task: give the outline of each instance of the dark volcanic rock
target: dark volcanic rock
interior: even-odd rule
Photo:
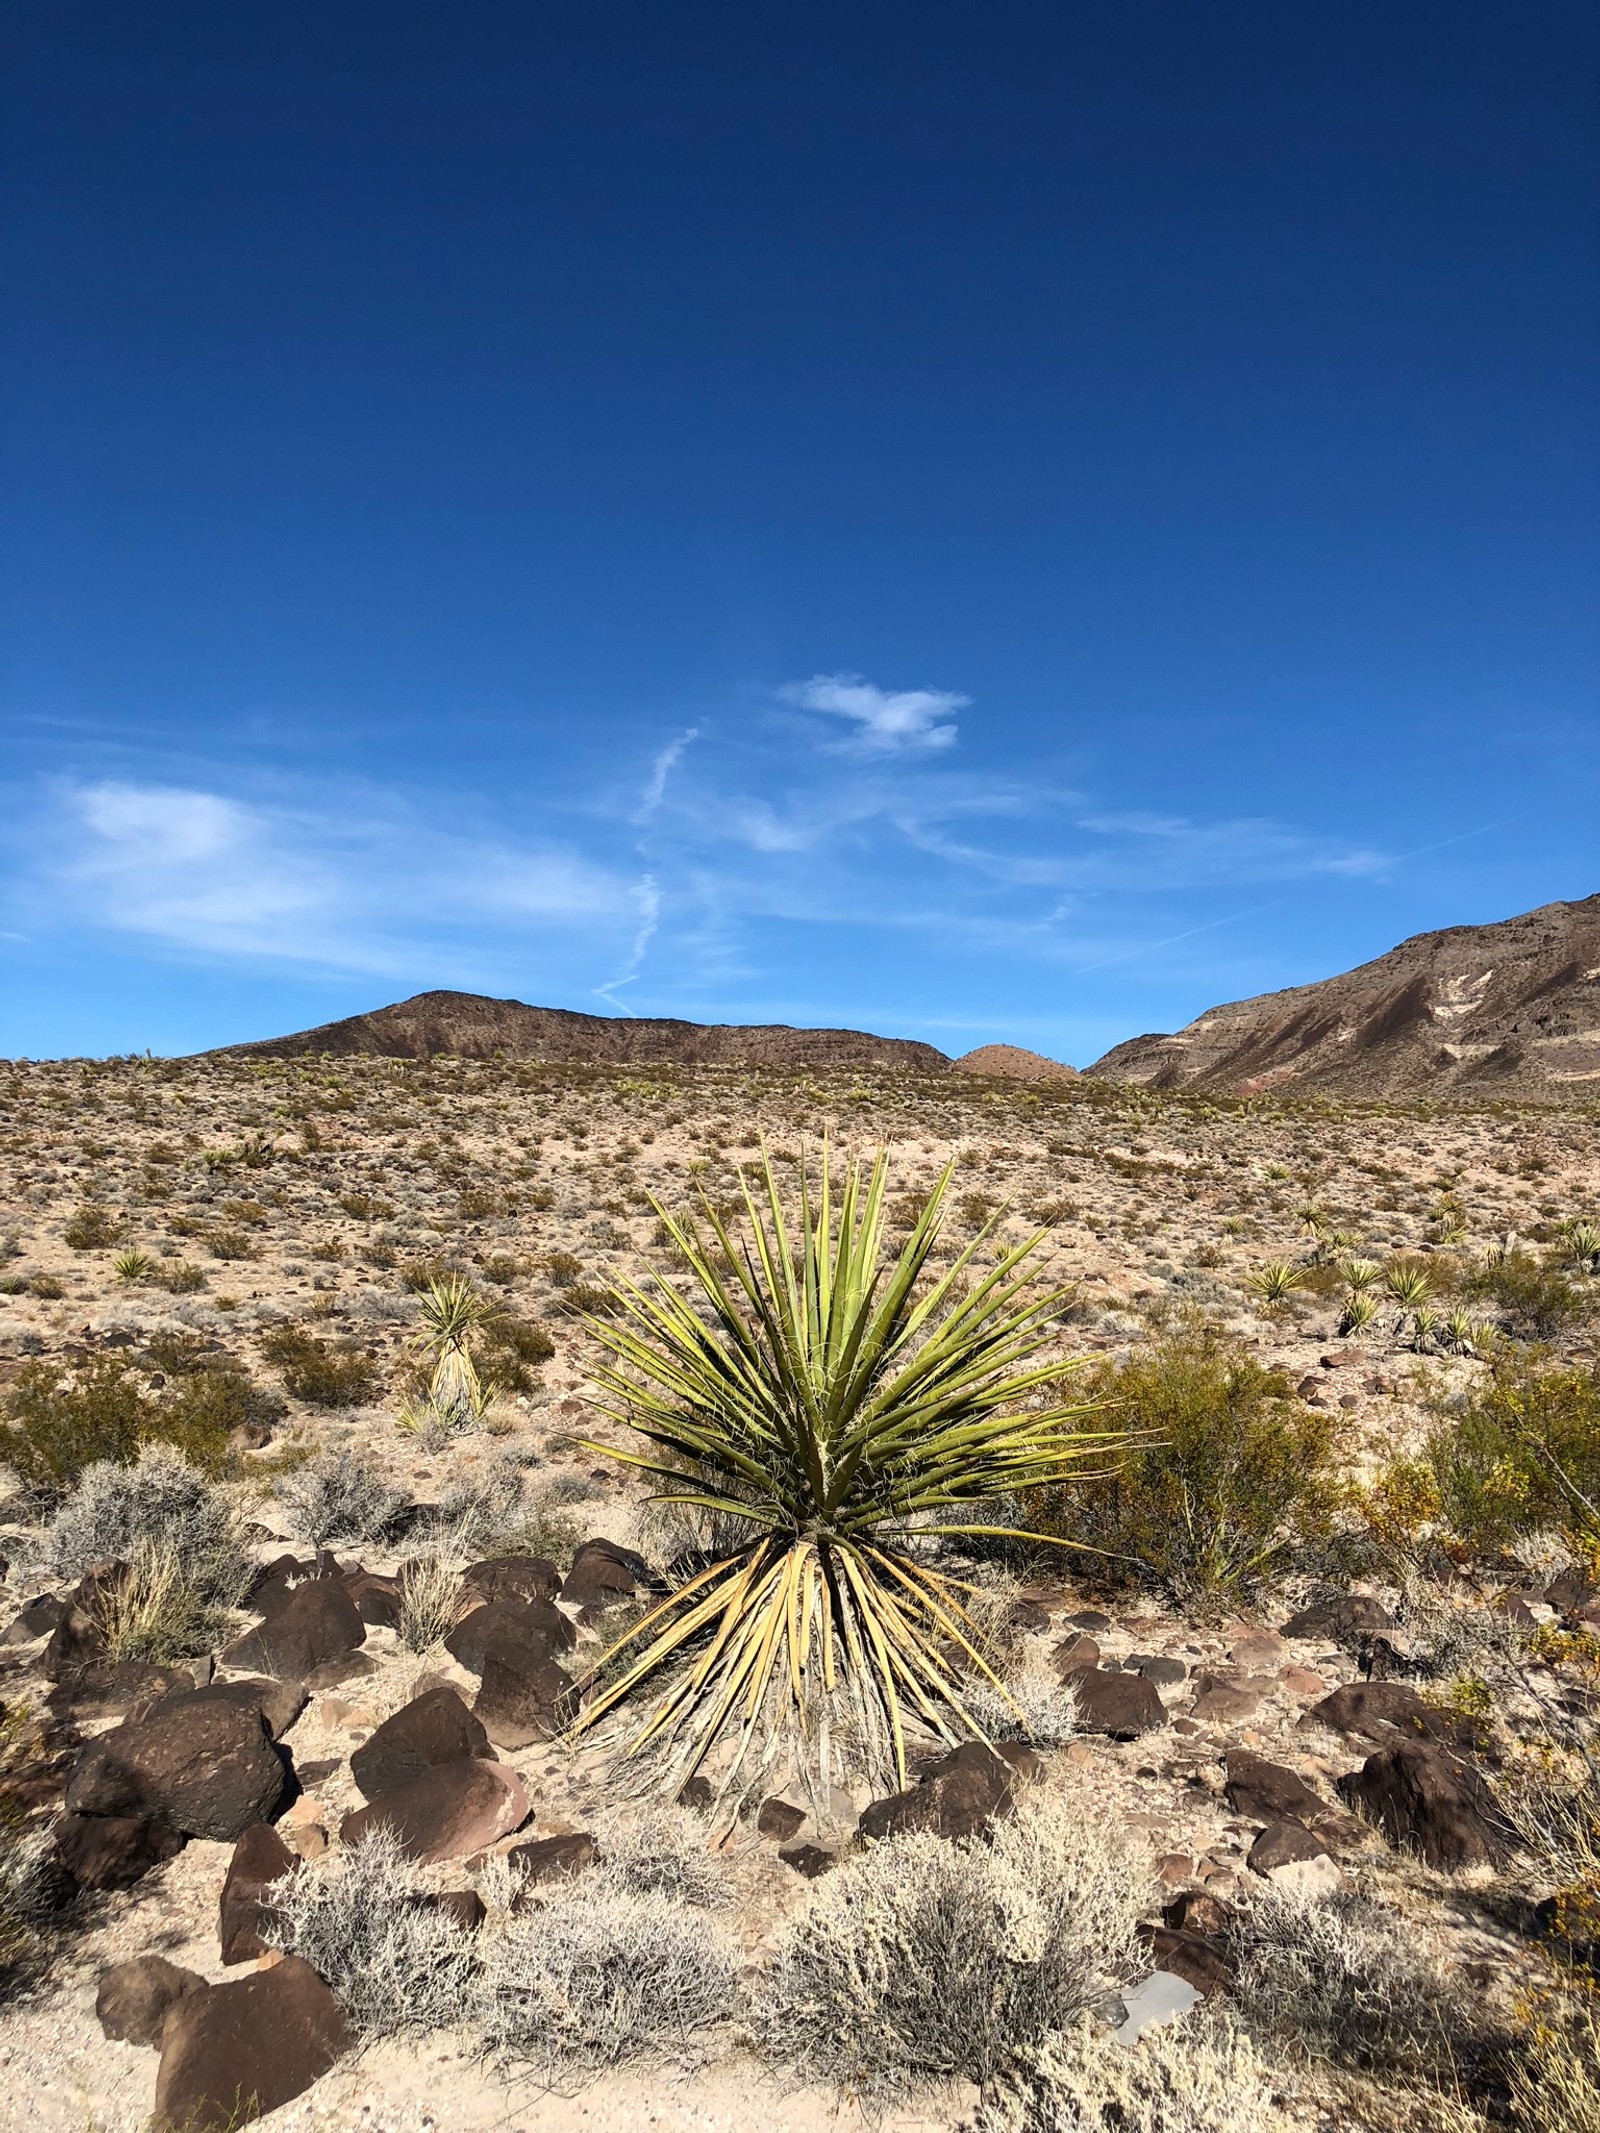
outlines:
[[[1395,1628],[1394,1620],[1379,1602],[1366,1595],[1346,1594],[1316,1602],[1299,1612],[1284,1624],[1280,1633],[1285,1638],[1322,1640],[1349,1647],[1363,1640],[1386,1635]]]
[[[435,1766],[470,1758],[495,1759],[482,1723],[470,1712],[454,1689],[443,1685],[415,1698],[382,1723],[349,1760],[356,1785],[368,1802],[400,1788]]]
[[[1307,1716],[1348,1737],[1385,1743],[1397,1736],[1440,1743],[1470,1753],[1483,1744],[1486,1730],[1475,1719],[1427,1704],[1416,1691],[1403,1683],[1384,1680],[1346,1684],[1312,1707]]]
[[[404,1856],[424,1864],[478,1853],[521,1827],[528,1817],[528,1799],[520,1778],[504,1765],[470,1758],[431,1767],[407,1784],[344,1818],[340,1840],[347,1845],[357,1842],[369,1830],[383,1825],[394,1831]]]
[[[778,1858],[804,1878],[816,1880],[839,1863],[837,1852],[811,1843],[806,1843],[790,1848],[780,1849]]]
[[[270,1740],[258,1714],[219,1702],[188,1710],[160,1713],[141,1724],[126,1723],[92,1743],[80,1756],[69,1781],[65,1802],[70,1811],[87,1814],[153,1816],[185,1835],[233,1842],[250,1824],[271,1819],[290,1786],[283,1755]]]
[[[513,1848],[507,1855],[509,1864],[521,1871],[529,1886],[569,1878],[595,1864],[599,1855],[594,1837],[589,1832],[572,1832],[534,1840]]]
[[[1374,1821],[1395,1846],[1416,1851],[1429,1865],[1448,1870],[1495,1864],[1503,1852],[1498,1811],[1490,1790],[1476,1773],[1431,1744],[1404,1742],[1370,1756],[1361,1769],[1340,1781],[1341,1794]]]
[[[585,1624],[596,1620],[608,1608],[653,1584],[653,1574],[642,1556],[615,1543],[599,1538],[586,1541],[576,1552],[560,1596],[564,1603],[577,1606]]]
[[[1014,1774],[1009,1764],[981,1742],[967,1742],[932,1765],[918,1784],[901,1793],[870,1804],[861,1815],[858,1826],[861,1836],[875,1840],[922,1830],[953,1839],[971,1836],[1012,1811],[1014,1799]]]
[[[145,1955],[112,1965],[100,1975],[94,2010],[106,2039],[141,2046],[158,2046],[169,2008],[183,1998],[209,1989],[207,1981],[195,1972],[176,1965],[159,1955]]]
[[[277,2108],[310,2088],[357,2040],[341,2004],[306,1962],[291,1955],[270,1968],[180,1999],[169,2011],[164,2025],[155,2095],[155,2122],[188,2133],[232,2133],[242,2123]]]
[[[101,1890],[127,1888],[182,1849],[183,1838],[148,1816],[108,1816],[68,1813],[58,1818],[51,1836],[58,1863],[80,1888]]]
[[[502,1602],[519,1605],[535,1601],[554,1601],[560,1592],[562,1579],[558,1566],[548,1558],[526,1555],[512,1555],[488,1559],[469,1565],[462,1575],[461,1590],[464,1596],[475,1596],[483,1602]]]
[[[365,1642],[367,1628],[341,1579],[318,1576],[295,1587],[259,1627],[237,1642],[224,1656],[230,1668],[262,1672],[280,1679],[304,1680],[325,1663],[341,1659]]]
[[[494,1601],[472,1610],[453,1627],[444,1640],[446,1648],[465,1670],[481,1675],[490,1643],[507,1642],[515,1644],[547,1660],[575,1646],[578,1631],[570,1617],[547,1601],[518,1602]]]
[[[1246,1819],[1268,1824],[1288,1820],[1296,1821],[1326,1839],[1356,1837],[1360,1830],[1351,1817],[1319,1795],[1295,1773],[1243,1748],[1234,1748],[1227,1751],[1225,1796],[1235,1812]]]
[[[1258,1874],[1268,1875],[1276,1868],[1329,1856],[1326,1845],[1300,1822],[1286,1818],[1269,1824],[1256,1838],[1247,1857],[1247,1865]]]
[[[42,1637],[51,1636],[58,1626],[66,1609],[66,1602],[57,1595],[40,1595],[24,1605],[8,1626],[0,1642],[8,1646],[29,1644]]]
[[[570,1677],[545,1651],[516,1637],[503,1635],[491,1639],[484,1654],[479,1690],[473,1711],[496,1746],[511,1751],[560,1734],[577,1714],[578,1696]]]
[[[300,1868],[301,1862],[269,1825],[257,1824],[244,1831],[238,1840],[224,1880],[219,1903],[219,1943],[222,1962],[226,1965],[257,1958],[268,1950],[266,1932],[275,1915],[265,1896],[269,1887]]]
[[[1234,1980],[1233,1969],[1222,1949],[1200,1933],[1164,1925],[1142,1928],[1153,1966],[1182,1978],[1205,1997],[1215,1997],[1230,1990]]]
[[[1066,1684],[1074,1691],[1079,1729],[1121,1740],[1132,1740],[1166,1725],[1167,1713],[1154,1684],[1142,1675],[1089,1669],[1070,1675]]]
[[[774,1794],[762,1802],[756,1817],[756,1827],[759,1835],[783,1843],[796,1834],[807,1818],[807,1810]]]
[[[203,1688],[178,1688],[144,1700],[130,1709],[130,1720],[141,1723],[157,1716],[189,1711],[213,1705],[226,1705],[257,1714],[270,1738],[280,1740],[303,1711],[308,1700],[303,1684],[260,1677],[247,1677],[236,1681],[214,1682]]]

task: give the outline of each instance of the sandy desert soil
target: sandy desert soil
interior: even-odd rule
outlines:
[[[1090,1083],[621,1070],[460,1061],[129,1060],[15,1065],[0,1073],[0,1383],[37,1357],[71,1368],[105,1352],[139,1360],[162,1332],[198,1335],[267,1386],[279,1383],[259,1344],[285,1323],[346,1344],[372,1362],[371,1403],[333,1410],[287,1397],[269,1444],[242,1453],[239,1491],[266,1558],[286,1545],[273,1483],[307,1450],[348,1445],[423,1504],[497,1461],[515,1459],[555,1530],[634,1541],[641,1489],[577,1440],[597,1425],[586,1391],[597,1355],[580,1319],[612,1277],[671,1267],[653,1204],[738,1210],[740,1173],[766,1147],[782,1168],[819,1147],[890,1154],[893,1188],[908,1208],[952,1160],[957,1230],[1006,1207],[1001,1238],[1049,1228],[1048,1258],[1076,1292],[1059,1343],[1081,1355],[1126,1353],[1184,1311],[1228,1324],[1333,1418],[1355,1469],[1415,1441],[1434,1401],[1483,1374],[1473,1357],[1417,1357],[1382,1314],[1357,1340],[1338,1337],[1338,1298],[1300,1292],[1277,1314],[1260,1310],[1247,1281],[1268,1260],[1305,1256],[1305,1204],[1367,1255],[1479,1251],[1600,1209],[1600,1115],[1548,1110],[1420,1111],[1166,1097]],[[1081,1738],[1051,1757],[1051,1778],[1145,1837],[1170,1883],[1237,1881],[1251,1834],[1221,1796],[1220,1757],[1227,1746],[1253,1747],[1325,1785],[1353,1762],[1349,1746],[1306,1719],[1308,1707],[1358,1669],[1326,1640],[1288,1646],[1252,1621],[1188,1618],[1153,1597],[1117,1608],[1101,1649],[1179,1656],[1188,1678],[1163,1692],[1173,1727],[1144,1742]],[[156,1951],[220,1980],[214,1913],[229,1847],[197,1841],[130,1890],[94,1903],[39,1986],[0,2016],[0,2124],[124,2133],[149,2112],[155,2055],[103,2040],[92,2011],[96,1977],[109,1960]],[[526,2128],[841,2128],[864,2122],[855,2106],[816,2092],[784,2095],[743,2063],[626,2075],[562,2098],[505,2081],[443,2043],[372,2049],[264,2123],[274,2126]],[[554,1350],[543,1362],[501,1357],[506,1384],[485,1431],[434,1447],[396,1428],[420,1266],[463,1267]],[[379,1628],[365,1647],[371,1671],[317,1692],[288,1740],[306,1793],[293,1815],[333,1831],[355,1794],[348,1754],[428,1678],[475,1686],[448,1656],[416,1660]],[[1493,1910],[1371,1838],[1359,1865],[1509,2001],[1518,1980]],[[537,1835],[587,1826],[608,1795],[600,1760],[545,1743],[507,1756],[527,1781]],[[770,1842],[745,1832],[737,1845],[751,1951],[807,1893]],[[1245,1717],[1212,1723],[1189,1716],[1195,1673],[1230,1670],[1255,1685]],[[1057,1636],[1088,1602],[1070,1578],[1052,1573],[1029,1588]],[[884,2127],[955,2126],[966,2100],[953,2097]],[[15,1544],[10,1610],[43,1589]],[[73,1248],[73,1216],[104,1209],[103,1242]],[[0,1697],[15,1695],[38,1652],[12,1647]],[[397,1543],[340,1551],[388,1573],[403,1550]],[[115,1252],[142,1246],[153,1271],[119,1280]],[[1569,1359],[1593,1359],[1588,1328],[1559,1344]]]

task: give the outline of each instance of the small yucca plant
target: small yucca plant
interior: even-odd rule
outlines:
[[[496,1306],[459,1273],[430,1280],[419,1294],[420,1325],[411,1346],[432,1365],[427,1390],[421,1400],[406,1400],[399,1413],[400,1426],[407,1431],[441,1439],[481,1423],[496,1393],[493,1383],[480,1377],[471,1354],[472,1339],[496,1313]]]
[[[1462,1309],[1457,1308],[1449,1312],[1439,1325],[1438,1332],[1441,1343],[1449,1352],[1466,1355],[1478,1353],[1481,1346],[1488,1344],[1485,1329]]]
[[[1427,1301],[1431,1293],[1432,1283],[1427,1269],[1411,1260],[1397,1259],[1389,1262],[1383,1270],[1384,1285],[1391,1297],[1405,1310],[1413,1310]]]
[[[984,1734],[963,1697],[962,1674],[972,1672],[1000,1691],[954,1581],[929,1561],[930,1540],[1012,1531],[973,1521],[993,1499],[1069,1479],[1075,1464],[1110,1435],[1079,1428],[1089,1408],[1048,1402],[1076,1361],[1039,1359],[1065,1292],[1039,1288],[1024,1269],[1047,1232],[977,1265],[998,1215],[938,1274],[929,1267],[952,1169],[945,1170],[895,1257],[884,1255],[886,1159],[832,1178],[825,1149],[815,1189],[802,1168],[797,1221],[785,1207],[770,1159],[764,1160],[759,1203],[745,1184],[749,1234],[738,1242],[706,1202],[710,1239],[658,1207],[660,1219],[701,1294],[695,1305],[658,1280],[649,1292],[619,1281],[616,1320],[591,1320],[589,1330],[613,1359],[597,1374],[602,1410],[649,1441],[644,1452],[590,1445],[656,1477],[658,1502],[700,1515],[713,1557],[596,1663],[583,1730],[653,1682],[654,1696],[628,1746],[661,1751],[660,1782],[674,1790],[723,1743],[725,1791],[759,1742],[763,1759],[784,1750],[824,1780],[840,1753],[873,1776],[905,1782],[907,1722],[948,1743]]]
[[[1345,1296],[1339,1330],[1346,1334],[1359,1332],[1369,1325],[1377,1313],[1377,1303],[1370,1293],[1363,1290],[1351,1289]]]
[[[1304,1279],[1303,1270],[1288,1262],[1279,1261],[1266,1264],[1249,1277],[1249,1287],[1265,1307],[1272,1309],[1282,1306],[1301,1285]]]
[[[1589,1272],[1600,1272],[1600,1223],[1576,1220],[1566,1223],[1561,1232],[1562,1255],[1572,1264]]]
[[[1340,1263],[1339,1271],[1351,1293],[1362,1294],[1377,1284],[1382,1271],[1376,1261],[1360,1257],[1348,1257]]]
[[[153,1271],[155,1263],[150,1254],[137,1247],[128,1247],[113,1255],[112,1268],[115,1277],[120,1281],[131,1283],[143,1280]]]

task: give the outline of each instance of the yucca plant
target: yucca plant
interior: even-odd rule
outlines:
[[[149,1253],[137,1247],[128,1247],[113,1255],[112,1268],[115,1277],[120,1281],[131,1283],[142,1280],[154,1270],[155,1262]]]
[[[470,1350],[475,1335],[495,1316],[497,1307],[460,1274],[450,1274],[429,1280],[418,1296],[421,1325],[412,1339],[413,1349],[432,1364],[426,1393],[421,1399],[403,1402],[398,1419],[403,1430],[442,1439],[481,1422],[496,1393],[494,1384],[480,1377]]]
[[[1383,1269],[1383,1283],[1391,1297],[1406,1311],[1415,1309],[1428,1300],[1432,1289],[1431,1279],[1427,1269],[1413,1260],[1393,1259]]]
[[[1372,1321],[1377,1311],[1377,1302],[1366,1290],[1350,1289],[1344,1300],[1339,1331],[1344,1334],[1360,1332]]]
[[[1280,1308],[1303,1283],[1304,1271],[1285,1261],[1268,1262],[1249,1277],[1248,1285],[1261,1303],[1268,1309]]]
[[[1372,1288],[1380,1279],[1381,1270],[1376,1261],[1360,1257],[1349,1257],[1340,1262],[1339,1271],[1347,1286],[1353,1294],[1361,1294]]]
[[[1574,1220],[1564,1225],[1560,1234],[1563,1256],[1572,1264],[1591,1273],[1600,1272],[1600,1223]]]
[[[1441,1343],[1449,1352],[1466,1355],[1478,1353],[1487,1340],[1484,1328],[1465,1311],[1457,1307],[1449,1312],[1439,1325],[1438,1332]]]
[[[1422,1303],[1412,1311],[1411,1334],[1413,1348],[1420,1352],[1427,1348],[1437,1330],[1438,1316],[1430,1304]]]
[[[749,1227],[737,1240],[712,1204],[702,1201],[708,1234],[656,1208],[700,1294],[694,1304],[657,1279],[649,1291],[618,1281],[615,1318],[588,1325],[611,1359],[597,1374],[600,1409],[647,1440],[647,1450],[590,1445],[654,1477],[658,1504],[700,1516],[710,1558],[597,1662],[579,1730],[592,1727],[650,1683],[653,1697],[627,1742],[630,1755],[654,1747],[661,1783],[674,1790],[720,1747],[721,1790],[734,1787],[754,1747],[764,1767],[779,1752],[822,1781],[845,1763],[904,1785],[908,1722],[947,1743],[985,1735],[963,1697],[962,1675],[977,1676],[1002,1695],[956,1581],[929,1559],[940,1536],[1048,1538],[981,1521],[992,1500],[1069,1479],[1077,1463],[1113,1434],[1080,1427],[1091,1409],[1050,1399],[1077,1361],[1039,1359],[1065,1292],[1034,1282],[1030,1262],[1047,1231],[978,1265],[997,1213],[940,1273],[929,1266],[954,1165],[945,1170],[894,1257],[885,1253],[885,1157],[833,1177],[825,1148],[814,1186],[802,1164],[797,1216],[786,1207],[769,1158],[743,1187]]]

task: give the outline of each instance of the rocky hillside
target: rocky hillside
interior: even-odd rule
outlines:
[[[1003,1043],[997,1043],[979,1047],[957,1058],[953,1064],[959,1072],[1023,1081],[1077,1079],[1077,1070],[1070,1065],[1053,1060],[1027,1049]]]
[[[1141,1036],[1118,1045],[1087,1071],[1098,1078],[1165,1089],[1208,1087],[1244,1095],[1280,1086],[1358,1100],[1454,1097],[1554,1100],[1600,1094],[1600,899],[1600,894],[1575,903],[1554,903],[1494,925],[1453,927],[1413,937],[1375,960],[1337,977],[1211,1009],[1175,1034]]]
[[[421,1058],[444,1054],[473,1059],[504,1058],[587,1064],[661,1063],[793,1069],[821,1068],[948,1072],[950,1061],[930,1045],[846,1030],[759,1026],[703,1025],[667,1018],[634,1019],[601,1017],[458,992],[429,991],[390,1006],[275,1039],[228,1048],[232,1055],[296,1056],[311,1053]]]

